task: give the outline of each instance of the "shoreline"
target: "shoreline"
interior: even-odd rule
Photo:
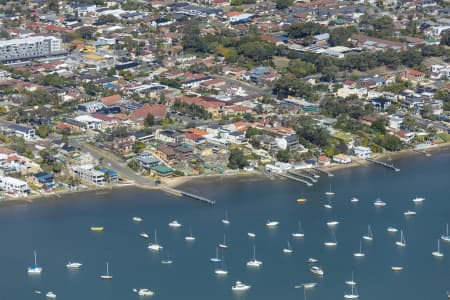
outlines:
[[[24,197],[7,197],[0,202],[2,205],[22,203],[29,203],[46,199],[61,198],[66,195],[90,192],[98,192],[102,191],[107,192],[116,189],[127,187],[133,187],[142,189],[157,190],[164,191],[164,188],[171,188],[175,189],[185,184],[201,180],[212,180],[244,178],[250,177],[256,180],[268,179],[272,177],[260,171],[233,171],[222,174],[207,174],[191,176],[184,176],[164,179],[159,186],[144,186],[131,182],[126,184],[116,185],[93,186],[89,185],[84,189],[55,191],[47,194],[34,194]],[[371,165],[371,163],[362,159],[353,159],[351,163],[347,164],[335,164],[327,166],[322,166],[318,168],[328,172],[360,167],[366,167]],[[371,158],[378,160],[383,160],[387,158],[394,159],[414,154],[419,155],[425,155],[414,151],[418,149],[405,149],[397,152],[387,152],[374,154]],[[424,149],[419,149],[419,151],[424,151],[431,154],[434,152],[446,151],[450,151],[450,142],[440,144]]]

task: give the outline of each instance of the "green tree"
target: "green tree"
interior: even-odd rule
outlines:
[[[371,128],[373,130],[381,134],[385,134],[386,132],[386,121],[382,118],[380,118],[378,119],[372,123]]]
[[[230,150],[229,160],[228,167],[231,169],[241,169],[246,166],[248,166],[248,162],[244,155],[243,151],[241,149],[235,148]]]
[[[290,154],[290,150],[288,149],[284,149],[286,150],[280,150],[276,153],[276,157],[278,161],[283,162],[289,162]]]
[[[330,37],[329,42],[331,46],[351,46],[351,41],[350,43],[349,39],[353,33],[354,34],[358,32],[357,28],[354,26],[350,26],[346,27],[338,27],[334,29],[330,32]]]
[[[294,1],[292,0],[275,0],[276,6],[277,9],[282,10],[287,8],[291,6],[292,6],[292,5]]]
[[[133,146],[133,150],[135,153],[139,153],[143,151],[145,148],[146,147],[144,143],[140,141],[136,141]]]
[[[445,46],[450,46],[450,30],[446,30],[442,33],[441,34],[440,45]]]
[[[36,133],[37,133],[39,137],[44,138],[45,138],[49,135],[50,131],[50,127],[45,125],[39,125],[37,129],[36,128]]]
[[[324,26],[317,23],[311,22],[305,22],[307,23],[299,22],[293,22],[286,30],[286,31],[291,38],[300,38],[311,37],[311,36],[319,34],[328,32],[328,28]]]
[[[315,71],[315,67],[313,64],[300,60],[296,59],[294,60],[290,60],[287,69],[290,73],[294,74],[296,77],[300,78],[314,73]]]
[[[145,119],[144,122],[144,126],[147,127],[151,127],[155,125],[155,119],[153,115],[152,114],[148,114]]]

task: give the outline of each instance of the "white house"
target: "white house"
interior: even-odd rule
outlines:
[[[18,125],[10,125],[8,128],[17,136],[19,136],[26,140],[33,140],[35,137],[35,129],[33,128],[29,128],[24,126]]]
[[[12,193],[25,193],[29,191],[29,189],[28,185],[25,181],[19,180],[19,179],[7,176],[0,176],[0,189]]]
[[[77,122],[83,123],[87,129],[96,130],[101,130],[102,128],[102,120],[91,116],[89,115],[81,115],[74,118]]]
[[[359,146],[355,146],[353,150],[356,156],[363,159],[370,158],[371,154],[371,149],[367,147]]]
[[[94,169],[94,166],[90,164],[87,165],[77,166],[72,167],[73,172],[80,180],[98,185],[103,185],[105,181],[105,173]]]
[[[352,160],[350,156],[342,154],[338,154],[338,155],[333,156],[333,161],[340,164],[348,164],[352,162]]]
[[[390,115],[388,119],[389,127],[393,129],[400,129],[401,125],[403,124],[404,118],[403,116],[397,115]]]

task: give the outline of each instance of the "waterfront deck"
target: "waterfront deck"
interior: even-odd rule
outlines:
[[[295,176],[284,173],[278,173],[280,174],[276,174],[276,175],[293,180],[304,183],[305,184],[308,186],[312,186],[313,184],[307,181],[300,178],[296,177]]]
[[[418,149],[413,149],[414,152],[425,155],[425,156],[430,157],[431,155],[431,153],[429,153],[424,150]]]
[[[178,196],[183,196],[206,203],[210,205],[215,205],[215,200],[211,200],[207,198],[197,195],[183,191],[176,189],[168,187],[163,187],[160,189],[168,193]]]
[[[322,169],[315,167],[313,168],[312,169],[325,174],[330,177],[332,177],[335,175],[333,174],[332,173]]]
[[[307,175],[301,171],[297,170],[298,171],[288,171],[288,174],[295,176],[302,177],[307,179],[314,183],[316,183],[318,180],[312,177]]]
[[[400,170],[400,169],[396,167],[392,164],[387,163],[385,162],[377,161],[373,159],[369,158],[365,159],[368,161],[384,167],[394,170],[395,172],[399,172]]]

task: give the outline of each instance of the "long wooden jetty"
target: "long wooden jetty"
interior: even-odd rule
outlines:
[[[317,174],[309,169],[302,169],[300,170],[309,176],[316,178],[320,178],[320,175]]]
[[[370,158],[366,158],[367,161],[380,165],[393,170],[397,172],[401,171],[400,170],[400,169],[396,167],[392,164],[391,164],[384,162],[378,161]]]
[[[411,150],[417,153],[422,154],[428,157],[432,155],[424,150],[416,149]]]
[[[332,173],[322,169],[315,167],[312,168],[312,169],[325,174],[329,176],[329,177],[333,177],[335,175],[333,174]]]
[[[211,205],[215,205],[215,200],[211,200],[207,198],[197,195],[183,191],[176,189],[175,189],[168,187],[162,187],[161,189],[164,191],[177,196],[183,196],[191,198]]]
[[[293,180],[304,183],[305,184],[308,186],[312,186],[313,184],[307,181],[291,175],[284,173],[279,173],[275,175],[279,175],[279,176]]]
[[[288,171],[288,174],[290,174],[294,176],[297,176],[305,178],[309,180],[314,183],[318,182],[317,181],[317,179],[316,179],[298,171]]]

